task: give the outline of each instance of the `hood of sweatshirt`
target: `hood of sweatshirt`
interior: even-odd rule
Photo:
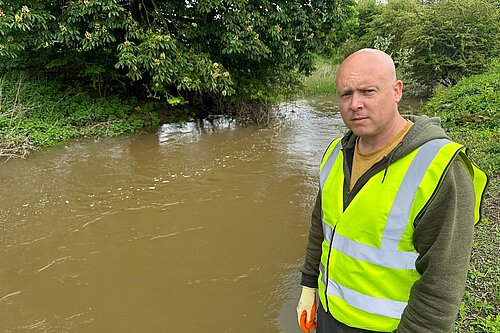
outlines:
[[[372,167],[367,173],[372,175],[383,170],[384,170],[384,180],[387,174],[389,165],[400,159],[429,141],[435,139],[449,138],[441,126],[440,118],[436,117],[420,116],[409,115],[403,117],[414,123],[402,140],[390,153]],[[347,161],[347,170],[345,167],[344,172],[350,180],[350,167],[352,164],[352,157],[357,136],[351,131],[350,131],[342,138],[342,146],[344,151],[344,155]],[[360,188],[356,186],[353,190],[355,192]]]
[[[393,160],[396,160],[421,146],[428,141],[435,139],[450,139],[441,126],[441,122],[439,117],[415,116],[403,116],[414,123],[407,134],[403,139],[400,146],[395,150]]]
[[[408,115],[403,117],[413,122],[414,124],[410,129],[401,142],[391,153],[391,161],[393,162],[404,156],[431,140],[436,139],[449,138],[441,126],[441,122],[439,117],[418,116],[412,115]],[[346,150],[354,149],[355,142],[357,136],[352,133],[352,131],[349,131],[342,140],[343,146]]]

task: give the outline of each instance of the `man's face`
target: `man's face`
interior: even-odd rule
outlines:
[[[388,73],[387,68],[378,63],[372,58],[362,56],[358,56],[347,60],[340,69],[337,75],[336,81],[341,113],[345,125],[350,129],[359,137],[377,140],[379,138],[383,137],[386,130],[390,130],[397,116],[399,116],[397,104],[401,98],[402,92],[402,82],[396,80],[395,76]]]

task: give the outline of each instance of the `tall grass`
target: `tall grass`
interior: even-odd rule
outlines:
[[[339,63],[336,59],[331,59],[320,57],[318,56],[315,61],[316,70],[309,76],[305,77],[303,81],[303,94],[307,96],[324,95],[331,95],[336,92],[335,83],[335,78]]]

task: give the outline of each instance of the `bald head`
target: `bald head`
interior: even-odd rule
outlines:
[[[343,73],[355,70],[361,74],[359,75],[371,73],[376,76],[378,80],[381,80],[389,82],[396,82],[396,72],[394,63],[391,57],[387,54],[379,50],[366,48],[355,52],[347,57],[340,66],[337,72],[337,85],[339,84],[338,79]]]

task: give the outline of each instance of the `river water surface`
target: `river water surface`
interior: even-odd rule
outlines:
[[[0,322],[0,332],[241,332],[301,332],[296,323],[295,307],[300,293],[300,268],[306,245],[310,214],[317,190],[318,164],[328,143],[344,131],[336,103],[330,100],[310,100],[281,105],[279,120],[267,127],[241,126],[222,118],[209,121],[187,123],[182,126],[163,125],[157,133],[122,136],[115,138],[74,142],[61,147],[37,151],[25,160],[10,160],[0,166]]]

